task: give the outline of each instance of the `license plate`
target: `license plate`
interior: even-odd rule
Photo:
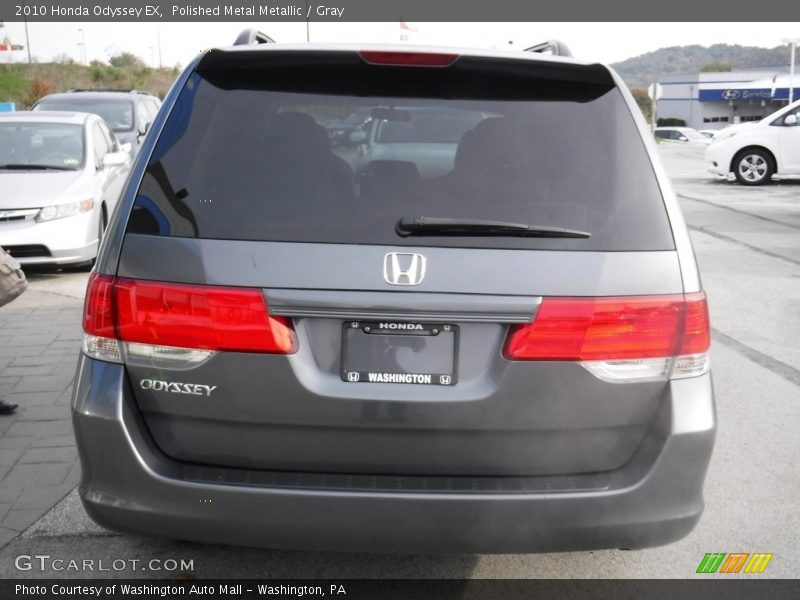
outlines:
[[[395,322],[368,322],[352,321],[343,323],[342,346],[342,380],[353,383],[399,383],[423,385],[454,385],[456,381],[455,361],[457,352],[458,330],[457,325],[445,324]]]

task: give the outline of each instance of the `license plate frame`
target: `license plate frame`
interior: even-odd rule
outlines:
[[[408,384],[451,387],[457,383],[457,361],[459,345],[459,327],[451,323],[418,323],[402,321],[347,321],[342,323],[340,371],[342,381],[353,383]],[[420,363],[429,364],[430,368],[404,368],[404,364],[413,367]],[[442,355],[443,349],[449,349],[449,354]]]

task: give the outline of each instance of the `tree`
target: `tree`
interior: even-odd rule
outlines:
[[[27,107],[30,107],[43,97],[52,93],[53,93],[54,89],[52,82],[42,78],[37,77],[32,80],[26,94],[24,102]]]
[[[647,122],[651,122],[652,116],[652,101],[647,94],[647,90],[640,88],[632,88],[631,92]]]
[[[130,70],[146,68],[144,61],[135,55],[129,52],[122,52],[113,56],[109,59],[109,63],[114,67],[132,69]]]
[[[702,72],[728,72],[732,71],[733,66],[729,63],[725,63],[716,61],[703,66],[700,70]]]

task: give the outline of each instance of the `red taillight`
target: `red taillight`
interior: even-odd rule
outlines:
[[[505,351],[506,357],[513,360],[559,360],[572,361],[617,360],[662,357],[705,352],[709,346],[709,328],[705,296],[702,292],[697,294],[640,297],[586,298],[544,298],[533,323],[516,327],[510,332]]]
[[[116,338],[116,333],[114,321],[112,297],[114,281],[113,277],[92,273],[89,279],[84,307],[83,328],[85,332],[99,337],[110,338]]]
[[[368,63],[378,65],[407,66],[445,67],[454,63],[459,56],[458,54],[438,53],[405,52],[399,51],[362,51],[358,54]]]
[[[222,287],[154,282],[93,275],[90,280],[85,309],[84,330],[92,335],[148,344],[196,349],[269,353],[291,353],[295,351],[295,336],[290,324],[282,318],[269,316],[263,293],[258,289]]]
[[[685,295],[685,316],[681,344],[677,354],[682,355],[696,354],[706,352],[710,346],[710,327],[706,295],[702,292]]]

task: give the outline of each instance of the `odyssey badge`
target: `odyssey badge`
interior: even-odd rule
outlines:
[[[181,394],[185,394],[209,397],[218,386],[212,386],[201,384],[183,383],[160,380],[148,379],[142,379],[140,382],[141,389],[146,390]]]

